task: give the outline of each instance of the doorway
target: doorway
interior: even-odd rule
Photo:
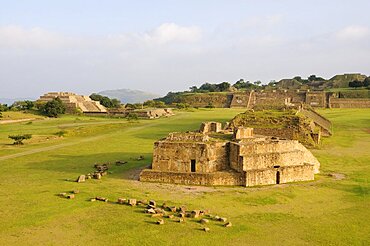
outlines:
[[[277,171],[276,174],[276,184],[280,184],[280,171]]]
[[[192,159],[191,162],[191,172],[196,172],[196,160]]]

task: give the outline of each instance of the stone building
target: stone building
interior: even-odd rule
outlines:
[[[92,100],[89,96],[78,95],[74,93],[68,92],[50,92],[40,96],[40,98],[36,101],[41,102],[47,102],[52,100],[57,97],[61,99],[62,103],[65,105],[67,114],[68,113],[75,113],[77,109],[78,110],[82,111],[84,113],[103,113],[103,114],[107,113],[107,109],[103,106],[97,101]]]
[[[200,132],[170,133],[167,138],[155,142],[154,147],[153,160],[151,168],[143,170],[140,175],[140,181],[158,182],[199,185],[218,185],[249,186],[264,185],[313,180],[314,174],[319,172],[320,163],[305,147],[296,140],[287,140],[253,134],[253,128],[236,128],[232,131],[221,130],[220,123],[213,122],[202,124]]]

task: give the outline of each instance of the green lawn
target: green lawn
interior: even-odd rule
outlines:
[[[74,116],[67,116],[55,119],[0,125],[0,198],[0,231],[1,245],[214,245],[370,245],[370,109],[323,110],[319,111],[333,122],[334,136],[324,140],[322,148],[312,151],[321,163],[321,174],[317,175],[315,181],[253,188],[233,187],[198,187],[194,190],[180,185],[141,183],[135,180],[140,169],[150,164],[154,140],[167,136],[167,132],[196,130],[201,122],[209,120],[228,121],[243,109],[203,109],[192,112],[178,112],[174,117],[155,120],[142,120],[136,123],[130,123],[125,120]],[[196,221],[189,219],[184,223],[173,222],[167,219],[164,225],[154,225],[155,219],[143,213],[141,208],[134,208],[109,202],[90,202],[89,197],[104,196],[115,202],[118,198],[154,199],[159,203],[165,202],[169,205],[185,205],[190,209],[210,209],[212,214],[226,217],[233,223],[233,227],[224,228],[220,222],[210,222],[210,233],[199,230],[203,227]],[[71,182],[79,175],[92,172],[94,163],[113,162],[117,160],[128,160],[128,164],[120,166],[111,165],[111,173],[100,180],[89,180],[84,183]],[[22,146],[12,146],[8,135],[16,133],[31,133],[35,137]],[[77,189],[81,191],[73,201],[55,196],[61,192],[68,192]],[[347,177],[342,180],[336,180],[326,174],[339,172]],[[146,156],[144,161],[133,160],[141,155]],[[66,132],[63,138],[55,134],[60,131]]]

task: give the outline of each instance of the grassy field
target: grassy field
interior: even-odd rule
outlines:
[[[319,111],[334,123],[334,136],[324,140],[323,147],[312,151],[321,163],[321,174],[317,175],[315,181],[253,188],[233,187],[198,187],[191,189],[187,186],[165,184],[141,183],[135,180],[141,168],[150,164],[153,142],[173,131],[196,130],[202,121],[210,120],[227,121],[243,110],[233,109],[210,109],[191,112],[178,112],[176,116],[167,119],[147,120],[131,123],[121,119],[114,119],[67,116],[55,119],[0,125],[0,222],[1,245],[201,245],[209,244],[220,245],[370,245],[370,109],[323,110]],[[196,221],[189,219],[184,223],[173,222],[167,219],[164,225],[154,225],[155,219],[143,213],[141,208],[134,208],[109,202],[89,202],[90,197],[103,196],[115,202],[119,197],[156,200],[160,204],[165,201],[169,205],[185,205],[190,209],[210,209],[212,214],[226,217],[233,223],[233,227],[224,228],[220,222],[210,222],[210,233],[199,230],[203,227]],[[111,173],[100,180],[89,180],[84,183],[71,182],[81,174],[92,172],[94,163],[111,162],[124,159],[129,163],[121,166],[111,165]],[[31,133],[34,137],[22,146],[12,146],[8,134]],[[71,191],[76,189],[81,192],[72,200],[57,197],[58,193]],[[345,179],[334,179],[329,173],[345,174]],[[145,157],[144,161],[134,160],[141,155]]]

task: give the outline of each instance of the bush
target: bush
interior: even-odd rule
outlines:
[[[14,140],[14,145],[23,145],[23,141],[26,140],[33,138],[31,134],[21,134],[19,135],[10,135],[7,137],[13,140]]]
[[[136,113],[132,113],[132,112],[128,114],[126,118],[127,118],[128,121],[137,121],[138,119],[138,115]]]
[[[215,108],[215,107],[211,102],[205,107],[208,108]]]
[[[189,108],[189,104],[185,103],[177,103],[176,106],[177,109],[184,109]]]
[[[67,131],[62,130],[57,132],[53,135],[55,135],[59,137],[64,137],[67,132]]]
[[[102,105],[108,108],[119,108],[121,106],[121,102],[117,99],[111,99],[108,97],[104,96],[94,93],[89,96],[92,100],[97,101],[99,101],[101,105]]]
[[[57,97],[51,101],[47,102],[46,104],[42,105],[40,109],[41,113],[42,113],[49,117],[58,117],[58,115],[63,114],[64,114],[66,109],[60,98]]]

